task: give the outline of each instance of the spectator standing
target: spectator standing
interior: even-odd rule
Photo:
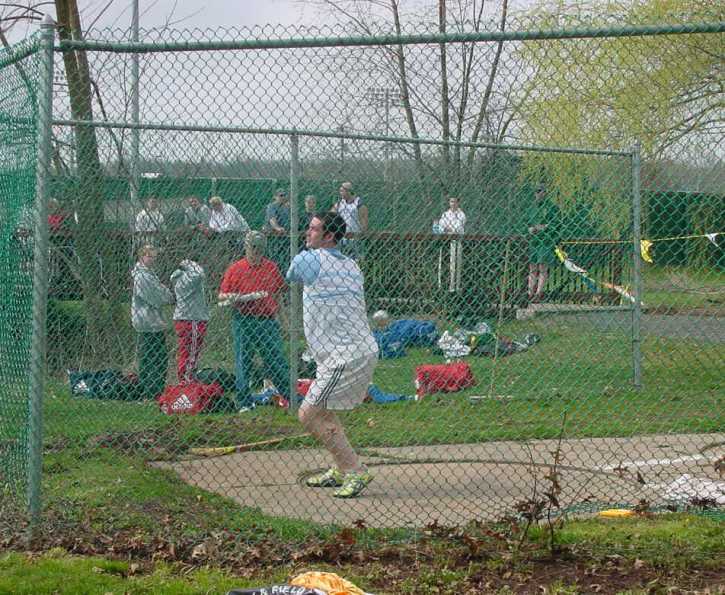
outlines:
[[[211,214],[211,209],[206,205],[202,204],[197,196],[190,196],[187,200],[187,206],[184,212],[184,225],[188,228],[198,230],[204,232],[208,230]]]
[[[250,228],[245,219],[233,205],[226,203],[218,196],[212,196],[209,201],[210,210],[209,231],[212,244],[209,249],[217,256],[216,262],[222,265],[221,269],[213,265],[212,276],[217,283],[222,268],[233,259],[237,259],[243,250],[243,238]]]
[[[450,241],[449,270],[450,274],[449,281],[449,292],[455,292],[460,291],[461,287],[463,256],[463,248],[461,240],[454,236],[461,236],[465,233],[466,215],[460,207],[460,200],[456,197],[449,197],[449,209],[442,214],[439,220],[439,225],[442,233],[453,236]]]
[[[316,216],[317,212],[317,200],[315,195],[306,195],[304,198],[304,207],[305,209],[303,217],[300,218],[300,226],[301,230],[306,230],[314,217]]]
[[[265,228],[273,233],[283,235],[289,232],[290,215],[289,200],[287,192],[282,189],[278,189],[275,194],[272,202],[266,207],[265,220]]]
[[[218,297],[220,305],[231,305],[234,309],[232,315],[232,334],[234,349],[236,381],[236,405],[241,413],[253,408],[249,379],[255,354],[259,354],[266,367],[265,378],[270,378],[282,397],[289,400],[289,367],[284,353],[279,323],[276,318],[279,308],[278,297],[287,287],[275,262],[264,257],[266,238],[262,232],[250,231],[245,238],[245,257],[229,266],[222,279]]]
[[[543,300],[545,284],[548,278],[549,267],[557,264],[555,249],[558,239],[558,209],[548,198],[545,186],[539,186],[535,193],[533,202],[527,212],[527,216],[529,239],[529,262],[528,295],[530,301],[535,303]]]
[[[345,222],[346,226],[345,236],[340,243],[340,247],[343,253],[355,259],[361,258],[363,253],[360,236],[368,230],[368,208],[361,197],[354,192],[352,182],[347,181],[341,184],[339,191],[340,198],[330,210],[340,215]]]
[[[305,233],[308,228],[312,220],[317,214],[317,199],[315,195],[306,195],[304,198],[304,212],[299,221],[299,227],[300,231],[298,252],[306,249],[306,240]]]
[[[164,229],[165,225],[165,219],[159,208],[158,202],[155,197],[150,197],[144,202],[144,207],[136,216],[133,229],[134,233],[134,240],[133,245],[136,250],[141,247],[146,245],[159,246],[159,236]]]
[[[135,231],[139,233],[153,233],[162,231],[164,227],[164,217],[159,208],[158,201],[153,197],[149,197],[145,203],[145,207],[137,214],[135,224]]]
[[[139,249],[137,262],[132,271],[133,288],[131,314],[133,328],[137,333],[138,365],[140,392],[146,398],[153,398],[162,393],[164,389],[168,368],[168,357],[165,333],[167,326],[163,313],[163,306],[173,302],[172,293],[159,279],[153,269],[158,253],[154,246],[144,245]]]
[[[70,264],[76,260],[74,247],[73,236],[69,233],[72,220],[78,222],[77,214],[72,214],[66,211],[57,199],[51,198],[48,203],[49,258],[48,262],[49,272],[49,286],[60,289],[61,294],[66,291],[66,287],[71,286],[73,277]]]
[[[287,192],[282,189],[278,189],[275,193],[273,200],[266,208],[264,229],[270,236],[268,255],[278,266],[280,270],[286,270],[289,265],[289,256],[290,252],[288,235],[290,230],[290,215],[289,200]]]
[[[188,259],[181,261],[178,268],[171,275],[176,301],[176,305],[173,316],[175,330],[177,337],[177,374],[179,383],[189,383],[195,379],[195,374],[204,340],[210,315],[205,293],[205,281],[206,275],[202,266],[196,262]]]
[[[70,216],[62,207],[59,201],[54,198],[50,198],[48,204],[48,223],[49,233],[52,234],[63,231],[67,228]]]

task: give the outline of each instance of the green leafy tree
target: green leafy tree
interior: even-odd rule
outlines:
[[[643,159],[643,187],[655,189],[666,181],[653,173],[662,169],[654,166],[663,160],[699,165],[701,172],[717,166],[714,152],[722,137],[723,119],[722,34],[679,34],[673,35],[532,41],[522,44],[519,57],[531,67],[532,76],[525,85],[529,103],[521,112],[521,133],[525,142],[543,145],[628,151],[637,142],[641,143]],[[547,182],[563,208],[572,205],[584,196],[591,204],[593,213],[602,222],[601,231],[615,234],[625,228],[628,216],[631,181],[626,159],[561,155],[533,155],[526,159],[525,174]],[[543,29],[582,26],[605,26],[709,23],[722,21],[725,11],[722,4],[708,0],[635,0],[626,2],[545,2],[533,9],[532,14]]]

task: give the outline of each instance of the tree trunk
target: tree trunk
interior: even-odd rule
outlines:
[[[396,53],[400,83],[401,99],[402,99],[411,138],[417,139],[419,137],[410,100],[410,94],[405,59],[404,49],[402,44],[398,44]],[[414,142],[413,150],[416,167],[421,184],[425,189],[425,175],[423,166],[422,155],[420,144]],[[391,0],[391,8],[394,18],[394,24],[396,33],[399,37],[402,31],[397,0]]]
[[[102,230],[104,221],[103,189],[103,172],[99,158],[95,129],[85,125],[75,125],[75,132],[77,164],[79,187],[73,202],[74,209],[78,214],[78,220],[74,232],[74,242],[80,263],[81,284],[83,293],[88,347],[94,360],[102,361],[108,358],[108,338],[105,334],[111,331],[106,319],[109,313],[101,297],[103,286],[100,261],[108,247],[104,246]],[[89,120],[93,119],[92,106],[92,92],[89,69],[86,53],[82,50],[63,51],[64,66],[66,71],[72,118],[76,120]],[[55,0],[58,22],[58,30],[61,41],[74,39],[81,40],[82,36],[77,0]]]
[[[487,85],[482,99],[473,133],[471,137],[471,142],[478,142],[482,127],[487,116],[488,108],[503,48],[504,41],[498,41],[496,53],[489,75]],[[470,147],[467,158],[467,167],[469,178],[473,177],[473,165],[477,149],[474,147]],[[501,11],[500,31],[504,32],[506,28],[508,0],[504,0]]]
[[[439,44],[441,79],[441,120],[442,136],[444,143],[450,141],[449,93],[447,73],[447,57],[446,42]],[[444,196],[449,192],[450,156],[450,145],[444,144],[441,146],[442,168],[441,184]],[[438,7],[439,27],[439,31],[442,35],[446,33],[446,4],[445,0],[439,0]]]
[[[460,102],[458,108],[454,140],[459,143],[463,140],[463,130],[470,94],[470,89],[476,43],[461,44],[461,58],[462,84]],[[460,193],[463,179],[462,164],[462,148],[461,144],[456,144],[453,148],[453,162],[452,167],[453,185],[456,193]],[[476,13],[476,5],[474,1],[473,10],[473,28],[475,32],[480,32],[485,2],[481,2]],[[461,32],[465,31],[465,18],[459,25]]]

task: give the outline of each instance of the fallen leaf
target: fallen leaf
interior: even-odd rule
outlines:
[[[207,548],[205,543],[201,543],[194,547],[191,555],[192,559],[204,558],[207,554]]]

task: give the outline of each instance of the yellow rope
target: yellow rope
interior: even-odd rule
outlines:
[[[667,241],[684,239],[701,238],[708,238],[708,236],[714,236],[723,235],[725,232],[717,232],[709,234],[702,234],[690,235],[676,236],[661,238],[655,238],[647,241],[654,242]],[[632,240],[571,240],[567,241],[562,241],[561,244],[621,244],[630,243]]]

